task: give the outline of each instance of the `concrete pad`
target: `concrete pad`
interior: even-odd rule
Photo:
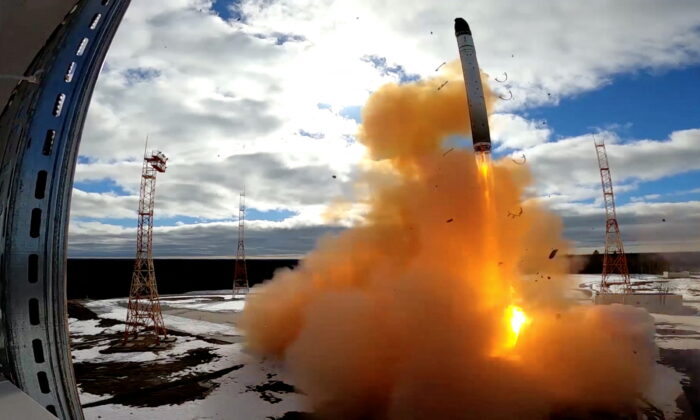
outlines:
[[[599,293],[594,296],[594,304],[623,304],[643,308],[652,313],[675,314],[682,314],[688,311],[683,305],[683,300],[681,295],[662,293]]]

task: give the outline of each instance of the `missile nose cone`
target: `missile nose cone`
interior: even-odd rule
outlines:
[[[467,35],[471,35],[471,31],[469,26],[467,22],[462,18],[456,18],[455,21],[455,35],[457,36],[467,34]]]

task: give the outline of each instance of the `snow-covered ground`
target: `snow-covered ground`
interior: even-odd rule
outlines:
[[[662,292],[682,295],[684,301],[693,302],[700,302],[700,277],[694,278],[690,277],[674,279],[665,279],[658,275],[638,274],[631,274],[631,280],[632,286],[635,291],[644,292]],[[578,274],[576,275],[571,275],[572,285],[585,289],[598,290],[601,279],[599,274],[594,275],[588,274]]]
[[[267,360],[261,360],[245,352],[240,331],[236,327],[236,318],[245,305],[244,295],[231,298],[229,290],[192,292],[162,297],[163,320],[176,339],[171,349],[158,352],[110,353],[105,350],[123,334],[126,299],[116,299],[82,302],[92,313],[70,321],[74,358],[82,399],[87,419],[268,419],[291,418],[295,412],[309,411],[305,396],[297,392],[279,363]],[[648,398],[656,406],[664,411],[667,420],[691,414],[690,407],[698,404],[691,394],[700,389],[700,368],[696,367],[694,361],[700,359],[700,316],[652,314],[656,321],[657,331],[656,340],[660,350],[660,363],[656,369],[656,383]],[[635,288],[639,290],[660,290],[684,295],[685,305],[700,310],[700,279],[663,279],[653,276],[634,276]],[[574,275],[571,287],[583,289],[595,289],[600,275]],[[585,294],[579,293],[572,297],[585,304]],[[126,396],[121,400],[113,398],[121,393]],[[144,380],[150,375],[155,376],[155,381]]]
[[[82,402],[86,419],[272,419],[285,417],[285,413],[305,411],[305,396],[297,392],[277,362],[257,358],[246,353],[242,343],[225,339],[238,337],[240,333],[235,327],[235,317],[244,305],[243,295],[232,301],[230,294],[194,294],[177,296],[166,296],[162,299],[164,323],[176,340],[170,349],[154,352],[109,353],[108,348],[124,333],[125,299],[116,299],[82,302],[83,306],[94,313],[82,313],[81,320],[70,318],[74,363]],[[204,316],[230,316],[231,321],[226,323],[195,319],[191,316],[183,317],[169,314],[171,308],[197,312]]]

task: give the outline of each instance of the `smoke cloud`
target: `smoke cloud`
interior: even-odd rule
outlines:
[[[370,161],[363,183],[368,211],[363,224],[323,239],[295,270],[280,271],[248,298],[241,320],[250,351],[283,359],[299,388],[308,395],[319,418],[346,419],[487,419],[542,418],[558,412],[629,411],[650,383],[655,354],[653,320],[644,310],[620,306],[585,306],[570,302],[563,295],[568,286],[567,242],[562,239],[562,221],[536,201],[523,199],[524,189],[531,183],[530,170],[507,159],[493,164],[486,178],[480,173],[472,152],[443,145],[450,135],[468,136],[468,114],[464,85],[453,62],[438,79],[411,84],[383,86],[371,96],[363,110],[363,124],[358,137],[368,148]],[[494,96],[486,92],[490,105]]]

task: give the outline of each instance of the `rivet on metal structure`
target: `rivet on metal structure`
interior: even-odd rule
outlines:
[[[234,277],[232,294],[234,299],[237,294],[238,295],[249,292],[249,287],[245,257],[245,209],[245,190],[240,194],[239,201],[238,236],[238,241],[235,265]]]
[[[124,342],[139,338],[139,334],[149,344],[158,343],[161,336],[166,337],[167,333],[163,321],[157,287],[152,254],[152,241],[156,178],[157,174],[166,172],[167,158],[161,151],[154,151],[149,155],[144,156],[140,189],[140,196],[138,212],[137,243],[136,255],[127,310],[127,317],[124,338]]]
[[[0,115],[0,317],[0,365],[3,375],[51,413],[63,419],[82,419],[83,415],[76,387],[70,354],[66,307],[65,251],[71,191],[80,138],[92,92],[109,45],[129,4],[128,0],[94,1],[82,0],[77,3],[49,37],[24,74],[28,78],[19,81]],[[96,24],[95,16],[102,16]]]
[[[594,143],[597,155],[600,171],[604,200],[606,216],[605,233],[605,246],[601,282],[601,291],[608,292],[611,285],[623,285],[625,290],[628,291],[630,284],[630,277],[624,248],[616,215],[613,187],[607,154],[603,138],[599,139],[594,136]]]

